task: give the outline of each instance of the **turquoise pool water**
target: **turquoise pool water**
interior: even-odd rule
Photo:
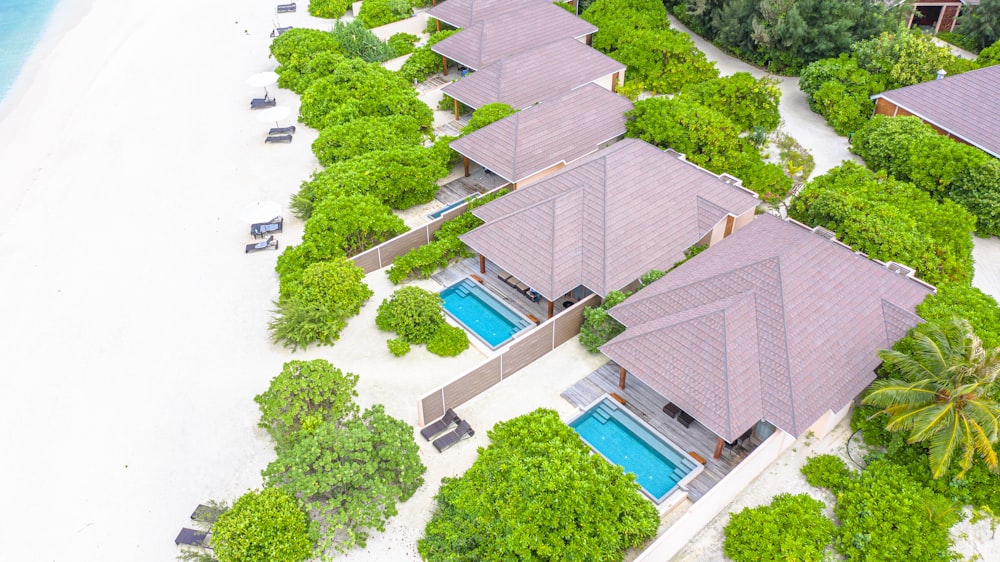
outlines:
[[[469,201],[479,198],[479,194],[477,194],[468,198],[459,200],[426,215],[429,219],[436,219],[442,216],[446,212],[459,206]]]
[[[4,98],[40,38],[54,8],[58,4],[58,0],[0,0],[0,101]]]
[[[512,339],[515,334],[533,325],[531,321],[517,313],[484,289],[481,285],[470,278],[464,279],[444,289],[440,294],[444,302],[444,309],[454,319],[494,349]]]
[[[637,482],[655,502],[660,502],[685,478],[701,467],[683,451],[652,431],[612,400],[605,398],[569,423],[587,443],[609,461],[623,467],[625,471],[634,474]]]

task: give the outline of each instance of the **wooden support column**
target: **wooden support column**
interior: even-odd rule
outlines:
[[[611,91],[615,93],[617,93],[619,84],[620,74],[619,72],[615,72],[612,76],[612,84]]]
[[[586,45],[591,46],[592,46],[593,34],[590,34],[586,36]]]
[[[724,441],[721,437],[718,438],[714,453],[713,454],[713,459],[720,459],[721,455],[724,445]]]
[[[436,31],[439,32],[441,31],[441,25],[440,20],[435,20],[436,24]],[[436,4],[436,0],[435,1],[435,6]]]
[[[480,253],[479,257],[480,273],[485,275],[486,271],[486,259],[484,255]]]
[[[626,373],[627,373],[625,368],[620,366],[619,381],[618,385],[620,389],[625,389]]]
[[[460,116],[460,105],[458,100],[457,99],[453,99],[455,121],[459,120]]]
[[[551,301],[548,301],[548,318],[550,319],[553,317],[554,313],[554,301],[549,300]]]
[[[464,171],[465,177],[469,177],[470,174],[469,169],[469,158],[467,157],[463,157],[464,165]]]
[[[726,223],[724,231],[723,237],[727,237],[733,233],[735,221],[735,217],[729,214],[726,218]]]
[[[443,71],[443,75],[447,76],[448,74],[448,65],[446,57],[442,56]]]

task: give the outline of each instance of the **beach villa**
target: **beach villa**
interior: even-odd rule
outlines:
[[[466,28],[479,21],[491,18],[506,12],[516,11],[529,6],[552,3],[547,0],[450,0],[443,2],[434,1],[434,6],[427,11],[427,16],[436,19],[439,23],[437,28],[440,32],[440,21],[457,28]]]

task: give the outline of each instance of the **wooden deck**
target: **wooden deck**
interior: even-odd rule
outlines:
[[[487,175],[481,166],[475,165],[469,177],[460,177],[441,186],[436,194],[435,199],[446,205],[450,204],[476,194],[484,194],[507,183],[504,179],[492,174]]]
[[[525,316],[532,317],[543,323],[548,317],[548,303],[544,298],[535,303],[505,283],[497,276],[503,271],[487,259],[485,274],[479,274],[479,257],[462,260],[435,274],[431,277],[445,286],[450,285],[467,276],[474,275],[482,279],[485,287],[495,296]],[[555,303],[554,313],[558,314],[563,309],[562,301]]]
[[[604,394],[616,393],[627,401],[626,408],[644,421],[675,445],[686,451],[693,451],[707,460],[704,471],[688,484],[689,498],[696,502],[746,457],[747,451],[734,452],[724,451],[720,459],[712,459],[718,437],[695,420],[689,428],[685,428],[677,421],[661,411],[668,399],[660,395],[650,387],[634,376],[628,375],[625,389],[618,388],[619,366],[610,361],[563,392],[561,396],[582,410]]]

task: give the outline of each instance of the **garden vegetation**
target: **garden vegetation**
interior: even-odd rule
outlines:
[[[387,345],[391,353],[396,356],[402,356],[410,350],[410,345],[426,344],[429,351],[441,356],[455,356],[466,350],[469,346],[468,336],[464,330],[447,324],[444,317],[443,302],[439,294],[414,286],[408,286],[397,290],[379,306],[376,318],[376,325],[383,331],[395,332],[398,338],[389,341]]]

